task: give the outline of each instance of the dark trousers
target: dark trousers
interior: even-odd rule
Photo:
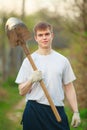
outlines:
[[[37,101],[28,101],[25,108],[23,115],[22,122],[23,126],[23,130],[70,130],[68,120],[66,114],[64,110],[64,107],[57,107],[57,109],[61,117],[62,121],[60,122],[57,121],[50,106],[41,104],[36,102]]]

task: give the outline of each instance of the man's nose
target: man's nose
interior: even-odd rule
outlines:
[[[46,35],[43,35],[43,39],[47,38],[46,37]]]

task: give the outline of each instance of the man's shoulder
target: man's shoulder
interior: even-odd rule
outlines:
[[[59,58],[67,60],[67,57],[57,51],[53,50],[55,51],[53,51],[55,56],[59,57]]]

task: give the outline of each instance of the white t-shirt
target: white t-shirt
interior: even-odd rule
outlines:
[[[50,95],[53,101],[56,106],[64,106],[63,99],[64,101],[64,95],[63,84],[67,84],[71,82],[76,79],[75,75],[74,74],[70,64],[67,58],[55,51],[52,51],[51,54],[47,55],[41,55],[36,52],[35,52],[31,55],[34,61],[34,62],[38,69],[42,71],[43,79],[43,80]],[[29,100],[35,100],[40,103],[49,105],[48,101],[41,87],[39,82],[37,82],[32,85],[32,89],[31,92],[26,94],[26,101]],[[33,71],[32,67],[28,59],[26,58],[25,58],[20,69],[17,77],[15,82],[19,84],[24,82],[28,80],[31,75]]]

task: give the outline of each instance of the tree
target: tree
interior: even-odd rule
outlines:
[[[2,69],[1,68],[2,72],[1,70],[2,76],[2,78],[5,79],[6,77],[6,51],[5,38],[5,28],[4,28],[6,20],[5,16],[4,15],[0,17],[2,18],[0,19],[1,21],[0,28],[1,32],[0,37],[0,42],[1,54],[0,52],[1,59],[0,57],[2,65],[1,67]]]
[[[87,90],[87,86],[86,82],[87,78],[87,0],[72,0],[71,2],[71,6],[67,9],[70,10],[71,10],[73,15],[73,19],[72,20],[69,14],[66,15],[68,16],[66,21],[67,28],[69,32],[73,34],[73,39],[74,37],[75,42],[77,42],[77,45],[79,49],[79,52],[77,49],[76,52],[74,47],[71,48],[73,48],[71,53],[77,57],[77,59],[75,59],[79,62],[76,64],[77,74],[78,72],[77,80],[76,85],[77,83],[77,90],[78,100],[80,104],[80,107],[87,107],[87,93],[86,95]],[[75,46],[76,48],[76,45]]]

